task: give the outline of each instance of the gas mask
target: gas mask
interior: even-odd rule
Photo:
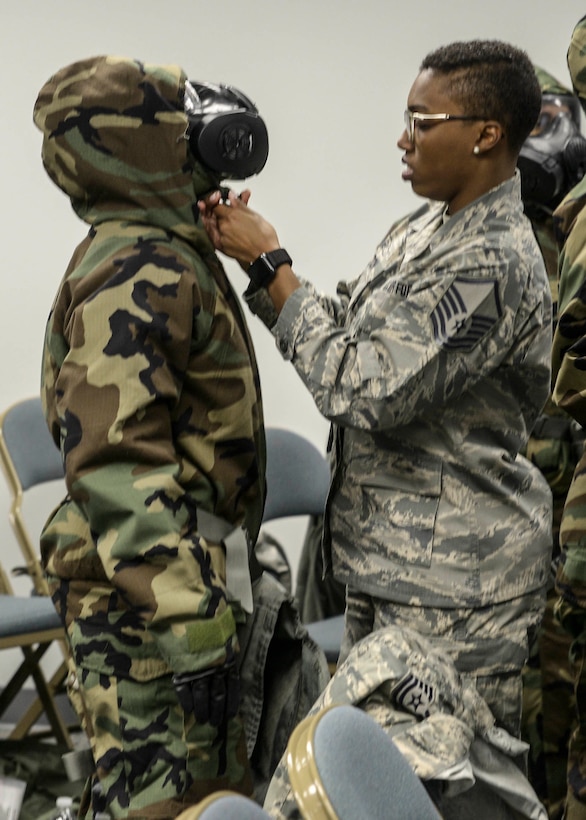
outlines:
[[[521,176],[522,198],[526,205],[544,206],[553,210],[568,191],[583,177],[586,170],[586,140],[579,132],[579,102],[574,98],[558,97],[554,95],[543,95],[542,114],[536,128],[523,144],[517,163]],[[570,108],[570,113],[563,108]],[[568,104],[575,102],[576,106]]]
[[[266,127],[255,106],[244,94],[234,87],[194,81],[186,81],[185,86],[184,106],[189,122],[187,132],[190,148],[194,156],[217,182],[227,179],[241,180],[260,172],[266,163],[268,152],[268,135]]]

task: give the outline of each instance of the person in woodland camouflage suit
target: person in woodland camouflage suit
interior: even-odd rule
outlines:
[[[544,619],[530,649],[530,656],[523,675],[523,737],[530,743],[529,776],[538,794],[547,807],[551,818],[560,817],[563,809],[568,740],[572,730],[574,703],[568,655],[570,638],[554,619],[553,612],[557,596],[554,589],[555,568],[559,559],[559,528],[566,496],[583,442],[583,429],[550,399],[536,423],[524,452],[542,471],[551,488],[553,500],[552,567]],[[566,160],[567,148],[580,132],[580,104],[577,96],[548,72],[536,65],[536,72],[542,92],[542,104],[538,123],[523,145],[518,163],[521,173],[522,198],[544,258],[552,296],[552,311],[554,328],[557,321],[558,282],[558,247],[554,228],[553,211],[576,181],[578,168],[570,167]]]
[[[586,606],[585,536],[586,526],[584,477],[586,473],[586,457],[583,453],[577,467],[568,493],[560,528],[561,559],[556,573],[556,590],[559,595],[555,615],[572,638],[570,657],[574,678],[577,725],[569,741],[565,819],[582,820],[586,817]],[[586,178],[583,178],[562,201],[554,215],[560,243],[558,322],[553,343],[553,400],[584,428],[586,424],[586,383],[584,377],[584,341],[586,334]],[[574,90],[586,111],[586,17],[582,17],[573,31],[567,55],[567,61]]]
[[[57,72],[39,91],[33,118],[43,134],[43,162],[50,177],[70,198],[76,214],[91,225],[88,234],[75,251],[56,296],[47,325],[43,365],[42,398],[50,430],[63,455],[68,494],[44,527],[41,548],[55,603],[66,627],[76,667],[84,724],[91,741],[96,768],[91,797],[85,796],[79,816],[107,809],[112,818],[171,818],[212,791],[225,787],[250,794],[252,783],[239,704],[237,666],[237,628],[250,601],[249,549],[259,532],[265,492],[265,443],[259,380],[253,348],[239,304],[198,215],[196,197],[217,187],[217,179],[192,150],[187,112],[188,87],[194,104],[194,92],[180,66],[154,66],[128,59],[103,56],[80,61]]]
[[[251,278],[248,302],[270,329],[285,360],[291,361],[324,416],[333,423],[335,464],[325,518],[325,568],[348,587],[342,660],[356,641],[389,624],[419,632],[452,658],[458,671],[473,680],[501,726],[516,736],[520,733],[522,669],[527,657],[528,636],[542,618],[551,552],[551,492],[539,469],[519,454],[547,398],[550,381],[551,302],[544,263],[522,204],[516,162],[521,147],[537,120],[541,104],[540,87],[527,54],[497,40],[449,44],[427,56],[409,94],[406,127],[398,141],[405,166],[403,176],[417,194],[432,200],[392,226],[365,270],[353,283],[340,283],[336,300],[319,294],[309,282],[297,277],[272,225],[248,207],[249,192],[229,196],[227,206],[214,194],[200,205],[216,247],[238,260]]]

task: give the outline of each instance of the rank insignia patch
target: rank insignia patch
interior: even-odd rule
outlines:
[[[473,279],[457,278],[431,313],[431,318],[434,340],[441,346],[452,349],[472,349],[477,343],[490,329],[502,315],[502,311],[496,281],[478,281]]]
[[[430,712],[430,706],[435,702],[435,693],[432,685],[423,681],[411,673],[408,673],[399,683],[393,692],[394,698],[397,704],[406,711],[421,718],[425,718],[429,716]]]

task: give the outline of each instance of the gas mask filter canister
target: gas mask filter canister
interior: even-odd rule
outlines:
[[[234,179],[241,180],[259,173],[265,165],[268,155],[268,133],[264,122],[255,106],[244,94],[234,87],[194,81],[187,81],[185,85],[184,107],[189,121],[187,135],[192,153],[217,180]]]

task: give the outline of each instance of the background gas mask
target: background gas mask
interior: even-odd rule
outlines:
[[[574,96],[544,94],[542,100],[542,110],[537,124],[523,145],[517,162],[521,175],[522,197],[524,202],[554,209],[568,191],[583,177],[586,170],[586,139],[580,134],[580,103]]]
[[[185,85],[184,107],[189,121],[187,135],[193,155],[217,182],[227,179],[244,179],[260,172],[264,166],[268,155],[268,135],[266,127],[255,106],[244,94],[234,87],[194,81],[187,81]]]

